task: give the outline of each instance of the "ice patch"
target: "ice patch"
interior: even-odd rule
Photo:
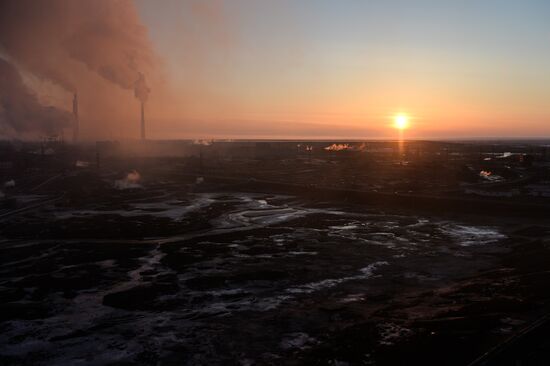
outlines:
[[[317,343],[317,340],[315,338],[311,337],[307,334],[302,332],[298,332],[294,333],[289,333],[281,340],[280,344],[281,348],[285,350],[298,349],[304,349],[308,348],[312,345]]]
[[[318,254],[318,252],[314,251],[310,252],[306,251],[289,251],[288,254],[292,256],[306,255],[310,255],[313,256]]]
[[[260,225],[265,226],[282,223],[292,219],[305,216],[308,211],[292,208],[273,208],[275,209],[252,210],[242,211],[228,215],[231,221],[240,223],[246,225]]]
[[[268,311],[276,309],[283,303],[293,299],[295,295],[308,294],[321,290],[333,287],[344,282],[355,280],[364,280],[373,276],[376,269],[381,266],[389,264],[385,262],[375,262],[360,270],[360,274],[336,279],[329,279],[289,288],[284,291],[284,294],[268,297],[246,296],[248,297],[229,301],[218,301],[205,305],[197,314],[210,314],[214,316],[224,316],[236,311]],[[240,294],[247,295],[246,290],[238,289],[230,289],[226,290],[210,291],[206,293],[217,297],[223,295],[236,295]]]
[[[399,325],[392,323],[381,323],[378,327],[381,338],[378,344],[389,346],[387,345],[392,345],[399,339],[411,335],[412,331]]]
[[[307,294],[311,293],[336,286],[342,283],[355,280],[364,280],[372,277],[375,270],[384,265],[388,265],[389,263],[385,261],[380,261],[371,264],[364,268],[360,270],[361,274],[353,276],[348,276],[339,278],[331,279],[326,279],[321,281],[313,282],[299,286],[287,289],[287,292],[297,294]]]
[[[126,210],[80,210],[56,212],[56,218],[61,219],[67,219],[73,217],[80,217],[92,215],[115,215],[123,217],[129,217],[150,216],[164,218],[168,218],[176,221],[180,220],[190,213],[195,212],[210,205],[215,200],[206,195],[202,195],[197,197],[189,203],[181,201],[174,200],[150,203],[135,203],[130,206],[134,209]]]
[[[364,301],[365,299],[364,294],[351,294],[347,296],[340,300],[341,303],[351,303],[355,302]]]
[[[468,246],[491,244],[507,237],[496,229],[491,227],[479,227],[449,224],[442,227],[440,229],[443,233],[448,235],[457,241],[459,245],[467,247]]]
[[[153,216],[169,218],[173,220],[180,220],[188,213],[197,211],[210,205],[213,201],[213,200],[206,197],[200,197],[189,204],[179,201],[171,201],[155,203],[147,203],[133,204],[132,206],[141,212]]]
[[[282,303],[291,299],[293,297],[286,295],[279,295],[279,296],[259,298],[253,296],[243,299],[232,301],[224,301],[211,303],[203,306],[201,310],[196,313],[198,314],[229,314],[235,311],[261,311],[261,312],[273,310],[279,307]]]
[[[340,226],[329,226],[330,229],[341,230],[351,230],[356,229],[360,226],[356,225],[344,225]]]
[[[16,195],[15,198],[16,198],[18,202],[27,204],[28,203],[32,203],[32,202],[44,199],[45,199],[49,196],[43,195]]]

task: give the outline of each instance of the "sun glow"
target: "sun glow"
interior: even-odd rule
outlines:
[[[403,114],[399,114],[395,116],[394,117],[394,126],[396,129],[403,130],[407,129],[409,126],[409,118],[407,115]]]

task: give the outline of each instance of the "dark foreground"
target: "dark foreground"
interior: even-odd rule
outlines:
[[[75,174],[56,181],[47,196],[57,200],[1,220],[0,255],[0,365],[248,365],[467,365],[481,355],[521,331],[545,314],[549,300],[550,262],[550,224],[544,219],[501,218],[421,214],[339,202],[317,202],[290,195],[241,192],[235,187],[169,180],[114,186],[111,178]],[[546,364],[544,334],[528,340],[537,347],[509,348],[506,362],[538,349],[531,364]],[[30,195],[26,199],[42,202],[44,197]]]

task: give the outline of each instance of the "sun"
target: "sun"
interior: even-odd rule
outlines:
[[[408,128],[409,126],[409,118],[407,115],[403,114],[399,114],[395,116],[394,117],[394,126],[396,129],[403,130]]]

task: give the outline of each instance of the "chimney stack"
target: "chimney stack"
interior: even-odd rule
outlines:
[[[77,143],[79,136],[79,127],[78,106],[78,97],[76,92],[74,93],[73,104],[73,114],[74,118],[73,125],[73,143]]]
[[[144,102],[141,102],[141,140],[145,140],[145,127],[144,110]]]

